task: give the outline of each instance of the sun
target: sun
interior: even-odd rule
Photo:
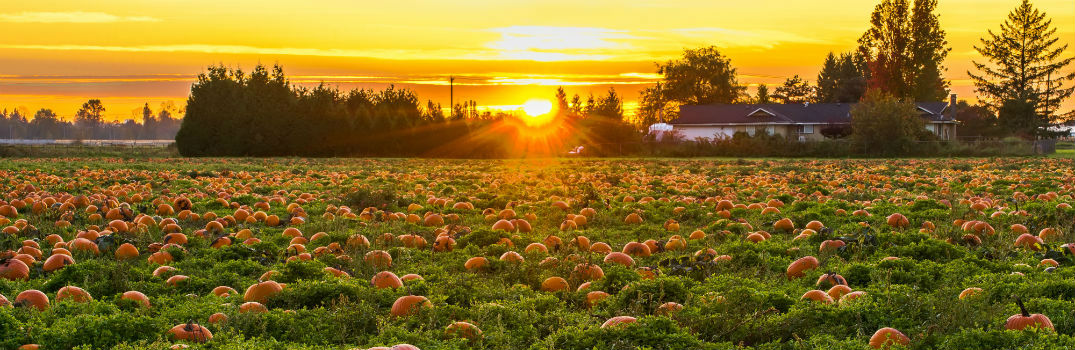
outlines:
[[[532,99],[525,102],[522,107],[524,111],[529,117],[533,118],[541,116],[550,113],[552,109],[552,104],[549,100],[539,99]]]
[[[553,118],[552,112],[553,106],[549,100],[541,99],[530,99],[522,105],[522,109],[525,115],[522,119],[525,124],[532,127],[538,126],[542,126],[549,123]]]

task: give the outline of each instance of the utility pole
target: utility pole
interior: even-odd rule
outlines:
[[[449,119],[452,119],[454,116],[454,76],[450,76],[449,78],[450,86],[450,108]]]

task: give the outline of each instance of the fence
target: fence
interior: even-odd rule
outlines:
[[[584,152],[569,155],[592,156],[628,156],[632,155],[684,157],[824,157],[840,157],[883,156],[867,150],[863,146],[846,139],[815,141],[800,141],[776,137],[751,137],[753,138],[711,140],[713,139],[645,141],[633,142],[587,144]],[[912,151],[900,154],[904,156],[958,156],[1012,156],[1045,155],[1057,153],[1071,153],[1075,145],[1069,142],[1057,142],[1057,140],[1039,140],[1033,141],[1013,139],[1001,140],[977,138],[955,141],[916,141]]]
[[[179,155],[173,146],[174,141],[170,140],[37,140],[15,139],[0,139],[0,157],[135,157],[139,158],[152,157],[174,157]]]

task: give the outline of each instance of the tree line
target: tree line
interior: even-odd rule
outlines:
[[[659,64],[657,72],[663,76],[661,81],[640,93],[637,123],[645,125],[675,119],[680,105],[696,104],[833,103],[851,103],[874,97],[887,104],[893,101],[909,103],[945,100],[951,83],[943,76],[946,69],[943,64],[950,50],[936,10],[937,0],[882,0],[871,13],[869,29],[859,38],[856,49],[845,53],[830,52],[824,61],[814,84],[797,74],[772,89],[764,84],[757,86],[754,96],[747,93],[747,86],[738,82],[737,73],[729,58],[721,54],[715,46],[686,50],[682,57]],[[986,61],[974,63],[976,70],[969,72],[980,98],[979,104],[972,106],[962,102],[957,119],[969,123],[969,135],[991,137],[1018,136],[1029,138],[1053,136],[1047,127],[1074,116],[1059,111],[1062,102],[1072,96],[1075,73],[1064,71],[1074,58],[1064,55],[1067,45],[1062,45],[1051,20],[1028,0],[1024,0],[1008,16],[998,32],[988,31],[975,48]]]
[[[140,111],[132,111],[132,117],[122,121],[107,121],[102,118],[106,108],[99,99],[91,99],[82,105],[75,115],[74,119],[69,121],[61,119],[52,109],[42,108],[31,115],[23,108],[17,108],[10,111],[6,109],[0,110],[0,139],[59,139],[132,140],[173,140],[179,128],[181,111],[171,102],[162,103],[157,112],[152,111],[147,102]]]
[[[356,89],[345,92],[322,84],[312,88],[292,85],[279,64],[269,68],[259,64],[249,74],[238,68],[221,66],[210,67],[197,77],[187,101],[186,113],[176,137],[177,148],[184,156],[417,156],[440,157],[503,157],[518,156],[520,140],[530,136],[523,132],[519,117],[503,111],[479,111],[475,101],[466,101],[451,107],[446,116],[441,105],[429,101],[422,103],[414,91],[391,86],[382,90]],[[583,102],[577,95],[573,102],[568,102],[561,88],[559,92],[562,118],[547,127],[556,131],[554,153],[558,154],[574,142],[585,142],[599,147],[603,143],[621,141],[618,132],[629,138],[638,135],[632,127],[623,122],[622,99],[613,89],[604,97]],[[590,134],[584,130],[601,131]]]

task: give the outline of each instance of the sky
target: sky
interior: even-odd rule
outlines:
[[[0,0],[0,109],[33,111],[49,107],[68,120],[87,98],[100,98],[107,109],[106,119],[130,119],[146,102],[155,110],[167,100],[182,106],[197,75],[216,63],[249,71],[255,64],[281,64],[293,83],[315,85],[322,82],[347,90],[356,87],[381,89],[390,84],[415,90],[421,99],[449,105],[448,76],[455,76],[454,100],[473,100],[489,108],[512,109],[533,98],[552,98],[555,88],[562,85],[569,94],[604,94],[611,86],[624,95],[626,110],[634,109],[639,91],[658,80],[655,63],[675,58],[683,49],[717,45],[738,70],[741,83],[776,85],[797,74],[813,81],[827,53],[853,51],[877,0],[715,0],[693,1],[655,0],[630,1],[618,0],[423,1],[289,0],[162,0],[28,1]],[[952,50],[946,63],[954,94],[975,101],[974,89],[966,74],[973,60],[983,61],[972,48],[989,29],[996,30],[1020,0],[939,0],[938,12]],[[1075,3],[1070,0],[1033,0],[1054,22],[1062,42],[1072,46],[1065,55],[1075,55]],[[1072,109],[1075,101],[1067,101],[1065,110]]]

